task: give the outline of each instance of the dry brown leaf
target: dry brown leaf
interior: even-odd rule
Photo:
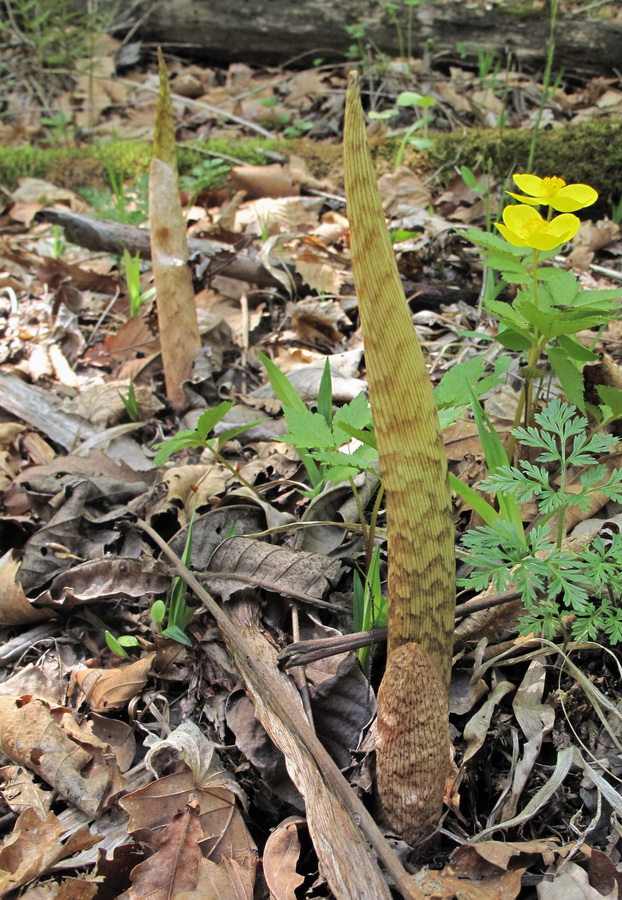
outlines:
[[[94,359],[103,364],[110,360],[121,362],[135,358],[138,354],[151,359],[160,352],[160,345],[158,337],[154,335],[146,319],[139,315],[130,318],[113,333],[108,336],[102,345],[97,345],[89,349],[83,357],[87,360]]]
[[[35,608],[26,597],[20,582],[15,579],[20,568],[20,564],[13,556],[13,551],[8,551],[0,560],[0,625],[8,625],[27,624],[42,621],[49,619],[52,615],[48,610]]]
[[[22,767],[15,766],[5,766],[0,769],[0,778],[2,782],[2,795],[5,802],[12,811],[19,813],[32,808],[43,820],[49,811],[54,796],[52,791],[44,791],[34,779],[33,773]]]
[[[392,173],[381,176],[378,183],[379,188],[385,213],[390,218],[409,215],[415,210],[428,207],[431,202],[431,195],[429,189],[419,177],[406,166],[399,166]]]
[[[589,857],[589,884],[597,890],[603,895],[609,894],[614,886],[615,882],[618,886],[618,897],[622,884],[622,874],[616,867],[610,856],[598,849],[591,849]]]
[[[438,900],[451,900],[455,897],[459,900],[514,900],[518,895],[521,889],[521,881],[524,869],[492,875],[481,879],[473,879],[457,878],[448,873],[422,869],[415,877],[415,883],[419,885],[427,896],[431,896]]]
[[[142,598],[146,595],[169,592],[172,582],[172,577],[162,564],[149,558],[139,559],[129,557],[115,556],[88,561],[77,565],[56,577],[48,590],[38,596],[37,603],[47,608],[60,609],[71,609],[77,606],[86,605],[117,598]]]
[[[588,875],[586,871],[573,862],[567,862],[559,874],[550,881],[541,881],[537,887],[538,900],[604,900],[604,895],[590,885]],[[605,896],[606,900],[615,900],[618,896],[618,884],[615,880],[609,893]]]
[[[0,748],[12,761],[23,765],[37,774],[67,800],[89,815],[96,816],[116,798],[123,788],[124,783],[115,761],[111,757],[110,748],[94,736],[80,730],[69,711],[36,697],[0,697],[0,716],[3,726],[0,736]]]
[[[320,599],[338,579],[341,572],[341,563],[324,555],[302,551],[294,551],[250,538],[234,537],[223,541],[212,555],[209,565],[210,572],[209,581],[210,589],[217,592],[225,599],[229,599],[232,594],[251,585],[258,585],[279,595],[291,591]],[[236,578],[232,579],[218,573],[234,573]]]
[[[51,869],[56,862],[82,850],[90,848],[100,840],[100,836],[91,834],[88,825],[83,826],[69,837],[65,843],[60,842],[67,831],[66,826],[60,823],[55,814],[50,812],[44,819],[40,818],[34,810],[26,810],[19,817],[11,833],[0,850],[0,895],[5,896],[8,892],[28,883]]]
[[[294,254],[293,261],[295,269],[301,277],[302,281],[312,289],[324,295],[339,295],[340,290],[346,279],[345,272],[333,264],[308,248]],[[338,333],[334,340],[342,339],[342,335]],[[343,318],[343,310],[340,314]]]
[[[289,165],[274,164],[266,166],[234,166],[231,170],[231,177],[237,189],[245,191],[247,196],[254,199],[263,198],[274,198],[291,197],[300,194],[300,187],[295,185],[289,172]]]
[[[268,228],[270,235],[274,235],[283,233],[294,234],[303,230],[311,229],[317,225],[319,214],[324,202],[322,198],[297,196],[281,198],[262,198],[242,205],[236,214],[235,220],[236,224],[235,231],[243,231],[249,227],[261,234],[264,228]]]
[[[306,824],[304,819],[299,817],[289,817],[283,821],[273,830],[265,844],[263,859],[263,870],[265,879],[271,894],[271,900],[296,900],[296,890],[304,881],[304,877],[295,870],[300,857],[300,842],[298,836],[298,828]]]
[[[96,426],[109,426],[117,423],[128,416],[122,398],[127,398],[131,383],[128,379],[123,381],[115,381],[94,385],[82,392],[72,405],[72,412],[81,416]],[[146,418],[163,409],[163,405],[158,399],[150,388],[140,385],[134,385],[135,398],[140,415]]]
[[[344,317],[341,308],[333,301],[329,300],[319,301],[313,298],[292,304],[288,304],[292,325],[296,332],[298,340],[313,345],[327,346],[326,344],[335,344],[342,340],[343,334],[339,331],[337,324],[343,322]],[[323,277],[322,272],[327,278],[331,277],[332,267],[319,261],[307,267],[307,272],[313,272],[312,277]],[[302,276],[305,267],[304,261],[301,270],[299,266],[300,257],[296,261],[296,267]]]
[[[187,525],[194,510],[200,507],[209,506],[212,499],[225,490],[233,478],[230,472],[217,462],[212,462],[200,465],[184,465],[172,468],[167,470],[162,480],[167,489],[167,493],[161,500],[156,509],[151,510],[152,516],[166,508],[173,508],[177,511],[180,527]]]
[[[506,694],[514,690],[514,685],[506,681],[500,681],[496,686],[488,698],[465,725],[463,736],[467,743],[467,747],[464,754],[463,763],[472,758],[483,745],[486,738],[494,710]]]
[[[191,723],[185,723],[150,749],[147,762],[150,768],[170,768],[172,757],[180,771],[159,779],[144,788],[124,797],[120,805],[130,813],[129,831],[150,849],[162,848],[168,840],[189,842],[189,863],[194,869],[192,874],[193,886],[188,890],[204,890],[202,897],[252,898],[257,858],[256,848],[247,830],[235,800],[243,793],[232,775],[225,770],[215,752],[214,745]],[[155,854],[166,865],[169,859],[161,849]],[[179,809],[184,809],[185,825],[180,826]],[[175,871],[162,873],[164,878],[173,879]],[[150,875],[150,867],[144,865],[141,871]]]
[[[73,677],[85,696],[86,701],[92,711],[101,713],[114,709],[123,708],[143,689],[152,668],[152,664],[156,654],[151,652],[135,662],[112,669],[94,669],[86,668],[74,673]]]
[[[528,868],[537,856],[541,856],[546,865],[551,865],[559,851],[556,837],[547,840],[539,839],[528,841],[510,841],[506,842],[490,840],[461,846],[452,853],[449,866],[445,870],[458,877],[477,879],[502,871],[519,868]]]
[[[144,862],[135,867],[131,873],[132,887],[121,895],[120,900],[136,900],[148,897],[152,900],[169,900],[174,897],[183,897],[192,900],[202,898],[210,898],[211,894],[201,892],[204,886],[200,884],[200,866],[202,855],[199,842],[203,835],[196,812],[190,805],[177,814],[159,835],[156,841],[159,849]]]

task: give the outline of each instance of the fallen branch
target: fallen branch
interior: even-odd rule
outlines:
[[[386,642],[387,638],[387,626],[354,633],[295,642],[285,647],[279,652],[278,657],[281,668],[286,669],[311,663],[331,656]],[[513,590],[509,590],[502,593],[485,597],[478,597],[455,607],[455,618],[460,619],[468,615],[512,601],[521,597],[523,593]]]
[[[37,220],[63,227],[68,241],[87,249],[121,255],[125,248],[134,256],[137,252],[142,259],[151,259],[150,233],[148,229],[121,224],[110,220],[98,219],[64,210],[47,208],[37,214]],[[281,283],[263,266],[252,250],[246,249],[238,251],[230,245],[204,239],[188,239],[188,246],[191,257],[198,255],[209,261],[206,271],[200,275],[205,278],[222,273],[228,277],[263,287],[283,287]],[[282,269],[282,263],[275,261],[274,266]]]
[[[175,573],[188,585],[214,618],[238,671],[244,680],[247,692],[255,707],[257,717],[275,744],[284,754],[288,771],[305,801],[308,825],[322,872],[337,900],[390,900],[390,892],[377,864],[376,857],[384,865],[404,898],[423,900],[423,894],[404,869],[371,816],[315,734],[305,716],[299,695],[291,679],[278,668],[277,652],[253,622],[251,616],[238,615],[235,620],[223,610],[155,530],[139,519],[137,524],[145,531],[173,564]]]

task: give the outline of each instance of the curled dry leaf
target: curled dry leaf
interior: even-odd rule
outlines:
[[[86,701],[92,711],[100,713],[111,710],[125,707],[143,688],[151,671],[153,661],[156,655],[154,651],[134,662],[111,669],[95,668],[86,668],[74,673],[73,677],[85,696]]]
[[[449,866],[445,870],[460,878],[478,879],[502,871],[511,869],[528,867],[536,856],[541,856],[545,865],[550,866],[555,860],[556,855],[565,855],[563,850],[557,846],[557,838],[551,838],[547,840],[539,839],[528,841],[484,841],[474,844],[464,844],[452,853]]]
[[[49,811],[54,796],[51,791],[44,791],[39,784],[35,782],[33,773],[21,766],[3,766],[0,770],[1,789],[3,800],[12,811],[19,813],[32,808],[43,820]]]
[[[92,604],[106,599],[139,597],[143,599],[144,595],[165,593],[171,588],[172,578],[163,565],[150,559],[140,559],[120,557],[106,557],[80,564],[61,574],[54,579],[49,589],[37,597],[37,605],[55,608],[71,609],[77,606]]]
[[[449,900],[454,897],[460,900],[514,900],[519,894],[521,890],[521,880],[525,870],[519,869],[513,871],[497,873],[481,879],[468,879],[455,877],[446,871],[441,872],[422,869],[415,878],[415,882],[424,892],[426,896],[440,897]]]
[[[123,788],[124,782],[108,745],[79,728],[69,711],[63,707],[54,706],[36,696],[0,697],[0,720],[3,724],[0,736],[0,749],[9,759],[33,771],[54,788],[65,799],[89,815],[96,816],[116,798]]]
[[[53,615],[48,611],[33,607],[25,594],[21,584],[15,579],[21,565],[14,557],[12,551],[8,551],[0,560],[0,625],[24,625],[48,619]]]
[[[67,827],[61,823],[54,813],[50,812],[43,818],[37,815],[33,808],[21,813],[12,832],[0,850],[0,896],[6,896],[8,892],[16,889],[49,871],[55,863],[82,850],[90,848],[100,840],[100,836],[91,834],[87,825],[70,835],[63,844],[62,839],[67,833]]]
[[[188,524],[193,511],[198,508],[209,505],[212,498],[223,492],[233,478],[230,472],[217,462],[210,462],[204,465],[182,465],[167,470],[162,482],[167,487],[167,493],[150,513],[152,517],[157,514],[169,510],[176,510],[181,527]],[[181,502],[182,510],[178,509]]]
[[[300,857],[300,842],[298,836],[298,831],[300,827],[305,825],[305,820],[299,817],[289,817],[280,823],[269,836],[264,849],[263,862],[264,876],[273,900],[296,900],[296,889],[304,882],[304,878],[295,870]]]
[[[465,751],[463,762],[469,761],[483,745],[486,737],[495,708],[506,694],[515,689],[514,685],[506,681],[501,681],[496,686],[490,696],[475,714],[471,718],[464,728],[464,738],[467,742],[467,747]]]

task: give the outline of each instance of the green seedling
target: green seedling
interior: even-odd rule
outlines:
[[[173,583],[169,600],[167,622],[166,626],[160,633],[162,637],[166,637],[190,647],[191,642],[186,633],[187,626],[196,609],[188,605],[185,600],[186,590],[186,585],[182,578],[176,577]],[[184,550],[180,560],[188,568],[192,555],[192,536],[195,511],[193,512],[189,523]],[[162,601],[156,601],[153,605],[151,611],[151,619],[158,626],[164,622],[165,613],[162,608],[164,605]]]
[[[52,144],[58,147],[68,147],[76,143],[76,138],[77,134],[76,129],[71,120],[72,119],[63,112],[59,111],[52,115],[41,118],[41,124],[48,128]]]
[[[135,317],[139,312],[142,305],[152,299],[155,295],[155,288],[150,288],[145,291],[142,290],[141,282],[140,263],[140,257],[138,253],[133,257],[125,247],[123,253],[126,285],[130,308],[130,317]]]
[[[372,48],[370,43],[366,39],[366,26],[362,23],[357,23],[349,26],[345,26],[345,30],[348,35],[354,42],[348,49],[348,54],[349,59],[358,61],[365,63]]]
[[[216,407],[206,410],[199,418],[196,429],[179,431],[176,435],[166,440],[154,445],[155,452],[154,461],[155,466],[161,466],[175,453],[183,449],[192,448],[207,448],[218,461],[239,481],[253,493],[257,495],[257,491],[236,469],[221,453],[221,449],[228,440],[261,423],[260,419],[227,429],[217,437],[208,440],[209,434],[235,404],[233,401],[223,401]]]
[[[105,632],[105,639],[108,647],[114,654],[121,658],[129,658],[125,648],[139,646],[139,641],[134,635],[122,635],[117,638],[113,636],[111,632],[107,630]]]
[[[540,518],[527,534],[513,522],[503,518],[469,532],[463,538],[466,559],[476,570],[458,583],[480,592],[492,584],[498,592],[511,585],[521,592],[527,614],[520,622],[521,634],[539,628],[549,639],[558,631],[563,615],[569,612],[576,616],[570,630],[575,638],[594,637],[603,630],[614,644],[622,640],[622,609],[618,608],[618,599],[622,591],[622,538],[616,534],[610,543],[599,535],[587,549],[576,552],[563,548],[567,512],[573,508],[588,512],[593,497],[598,493],[618,502],[622,501],[622,470],[609,471],[598,459],[618,442],[610,435],[589,433],[587,420],[568,404],[556,398],[542,412],[535,415],[536,426],[514,428],[514,436],[524,445],[541,451],[535,463],[524,460],[517,466],[503,465],[481,483],[480,488],[500,496],[512,495],[518,504],[536,501]],[[554,482],[549,471],[551,464],[558,469]],[[571,468],[580,470],[579,478],[571,479]],[[555,518],[557,523],[554,529],[548,523]]]
[[[383,6],[395,28],[397,37],[400,57],[403,58],[411,59],[413,55],[414,9],[421,4],[421,0],[391,0],[391,2],[385,2]],[[406,11],[406,22],[403,21],[404,11]]]
[[[620,224],[622,221],[622,193],[616,202],[612,200],[611,205],[611,220],[616,224]]]
[[[495,50],[488,50],[484,47],[478,44],[476,47],[478,67],[478,77],[482,80],[486,78],[491,72],[495,63]],[[500,63],[496,62],[494,74],[496,75],[500,68]]]
[[[422,95],[415,92],[406,91],[399,94],[394,108],[378,112],[369,112],[369,119],[391,119],[397,117],[402,108],[412,107],[417,114],[417,119],[406,131],[398,147],[394,164],[399,167],[403,162],[406,149],[409,145],[419,151],[429,149],[433,144],[429,137],[428,124],[433,121],[433,116],[427,115],[419,116],[419,110],[428,110],[437,103],[434,98],[426,95]],[[422,137],[412,137],[418,130],[422,130]]]
[[[119,176],[111,165],[106,165],[110,186],[101,190],[96,188],[85,187],[80,189],[80,193],[95,211],[98,217],[136,226],[144,224],[148,217],[148,177],[146,173],[139,176],[129,185],[125,185],[121,176]]]
[[[367,572],[355,571],[353,581],[353,628],[355,632],[371,630],[376,627],[384,627],[387,622],[387,600],[383,595],[380,574],[380,547],[376,546],[373,551],[370,564]],[[358,654],[359,662],[365,675],[369,677],[374,647],[367,646],[359,649]]]
[[[55,259],[61,259],[67,248],[67,242],[64,235],[64,230],[59,226],[53,226],[53,236],[52,257]]]
[[[9,93],[18,88],[21,94],[32,97],[49,113],[48,118],[54,122],[58,114],[52,110],[52,96],[71,85],[71,74],[80,69],[81,62],[93,56],[93,43],[95,36],[107,28],[116,14],[115,4],[87,4],[82,11],[70,0],[9,0],[3,3],[0,18],[0,43],[9,50],[0,58],[0,74],[4,90]],[[67,135],[62,129],[58,134],[59,143],[66,143]]]
[[[207,190],[219,184],[231,168],[230,164],[219,158],[206,158],[192,168],[189,174],[181,176],[179,180],[181,190],[187,194],[191,203],[200,195],[202,191]]]
[[[138,406],[134,385],[133,381],[130,380],[127,396],[125,396],[119,391],[119,396],[123,404],[129,419],[134,422],[138,422],[140,419],[140,410]]]

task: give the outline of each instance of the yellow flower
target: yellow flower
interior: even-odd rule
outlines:
[[[558,212],[569,213],[592,205],[598,199],[598,193],[590,186],[583,184],[568,184],[562,179],[556,176],[542,178],[532,175],[524,174],[513,176],[514,181],[520,190],[524,191],[528,196],[519,195],[508,191],[510,195],[522,203],[530,205],[548,205]]]
[[[543,218],[537,211],[530,206],[520,205],[513,205],[505,208],[503,215],[504,224],[494,223],[502,235],[510,244],[520,247],[529,247],[536,250],[545,251],[551,250],[574,237],[580,227],[580,221],[577,216],[570,214],[562,214],[548,221]]]

